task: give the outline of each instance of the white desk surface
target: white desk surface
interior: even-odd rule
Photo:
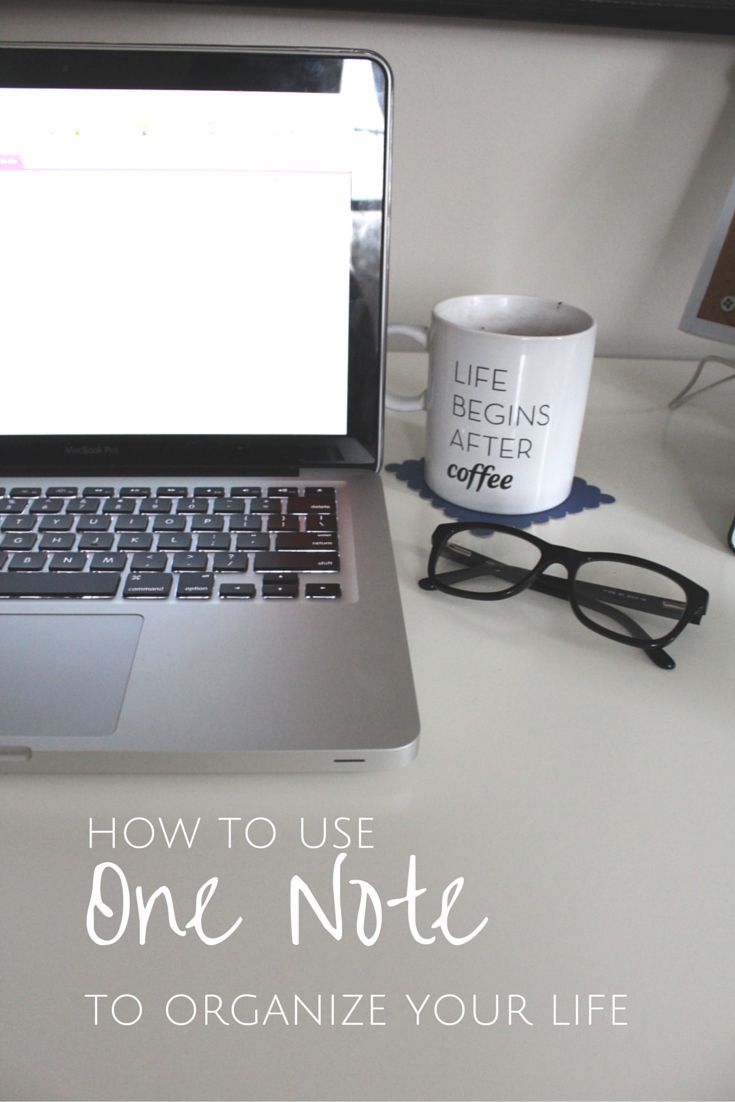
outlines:
[[[710,610],[672,646],[677,670],[661,672],[642,655],[585,631],[562,604],[531,593],[490,607],[419,591],[432,529],[444,517],[387,471],[384,480],[423,729],[419,759],[404,771],[372,775],[131,778],[1,778],[0,1098],[328,1099],[731,1099],[735,1097],[735,889],[735,685],[731,645],[735,608],[735,558],[724,542],[735,507],[735,385],[729,383],[670,414],[666,406],[693,369],[684,363],[597,361],[577,473],[615,497],[615,503],[543,525],[544,536],[582,548],[630,552],[669,564],[710,589]],[[420,927],[427,934],[445,884],[466,878],[449,925],[466,934],[486,915],[486,927],[465,946],[418,944],[408,931],[404,907],[385,908],[382,936],[369,948],[354,936],[355,888],[345,889],[345,937],[337,943],[312,919],[304,919],[304,945],[291,945],[288,912],[289,877],[303,875],[326,905],[336,850],[307,850],[298,842],[299,817],[316,827],[324,816],[371,817],[373,849],[347,850],[344,877],[371,880],[384,899],[404,894],[410,853],[426,893],[418,903]],[[186,922],[198,885],[214,874],[221,879],[206,921],[219,932],[243,914],[243,928],[216,948],[173,935],[158,915],[143,947],[130,932],[112,947],[94,946],[83,927],[94,864],[113,859],[147,893],[167,883]],[[221,1024],[175,1026],[164,1019],[165,1000],[175,993],[221,995],[225,1009],[239,993],[255,994],[262,1013],[271,999],[349,993],[382,996],[384,1026]],[[157,841],[145,850],[86,845],[89,816],[99,825],[134,818],[202,820],[192,850]],[[277,825],[278,839],[268,850],[223,845],[223,816],[268,817]],[[145,1012],[137,1026],[93,1025],[88,993],[137,994]],[[422,455],[423,416],[387,414],[386,463]],[[523,995],[527,1019],[481,1026],[471,1021],[472,993],[484,1018],[498,996]],[[558,994],[557,1019],[567,1021],[574,994],[606,996],[592,1026],[554,1025],[551,999]],[[424,356],[391,355],[390,382],[395,389],[420,389]],[[430,1016],[434,997],[460,996],[468,1015],[453,1027]],[[431,996],[418,1027],[405,995]],[[628,1025],[610,1024],[611,995],[625,996],[618,1017]],[[457,1013],[457,997],[439,1003],[440,1017]]]

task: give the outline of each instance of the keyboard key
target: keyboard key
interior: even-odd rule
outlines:
[[[10,488],[9,496],[13,498],[26,498],[39,497],[42,493],[42,488],[33,486],[32,487],[24,486]]]
[[[128,515],[121,515],[116,518],[115,527],[115,532],[144,532],[148,531],[150,525],[150,521],[148,517],[136,515],[132,516]]]
[[[137,553],[133,554],[131,564],[131,570],[135,572],[150,571],[166,571],[168,564],[167,554],[158,552],[150,553]]]
[[[309,511],[309,505],[302,496],[288,498],[285,508],[286,515],[305,516]]]
[[[112,549],[114,541],[114,537],[113,533],[96,533],[85,533],[80,537],[79,546],[79,550],[86,551],[106,551]]]
[[[93,515],[81,515],[77,525],[77,532],[104,531],[110,530],[111,522],[111,517],[99,514]]]
[[[230,547],[231,536],[227,533],[223,532],[208,532],[199,535],[197,539],[197,551],[229,551]]]
[[[125,532],[118,537],[118,550],[142,552],[148,551],[152,548],[153,540],[153,536],[149,533]]]
[[[260,498],[262,495],[262,490],[260,487],[252,486],[234,486],[231,491],[231,496],[235,497],[252,498]]]
[[[299,582],[298,574],[292,572],[274,572],[265,575],[262,580],[265,584],[276,584],[297,586]]]
[[[213,504],[213,511],[216,515],[218,513],[231,514],[242,514],[245,509],[245,500],[241,498],[223,497],[215,500]]]
[[[74,486],[59,486],[55,487],[49,487],[46,491],[46,496],[50,498],[59,498],[74,497],[78,495],[78,487]]]
[[[261,552],[254,556],[254,569],[257,573],[266,572],[307,572],[334,573],[339,571],[339,555],[335,553],[321,552],[279,552]]]
[[[220,531],[224,529],[224,516],[218,515],[210,515],[206,516],[196,516],[191,520],[191,532],[212,531]]]
[[[223,486],[199,486],[194,488],[194,498],[200,497],[204,498],[215,497],[224,497],[225,493],[225,490]]]
[[[121,488],[119,491],[119,497],[126,498],[145,498],[151,495],[151,491],[150,487],[144,486],[127,486]]]
[[[37,537],[35,533],[6,533],[0,541],[0,548],[7,550],[14,550],[19,551],[30,550],[36,545]]]
[[[162,599],[168,597],[172,586],[173,578],[171,574],[146,572],[144,573],[132,573],[128,575],[123,594],[125,598],[144,598]],[[96,578],[111,578],[118,579],[119,575],[115,573],[99,573],[88,576]]]
[[[267,551],[270,546],[270,540],[267,533],[253,532],[244,532],[237,535],[236,542],[236,549],[245,551],[249,550],[260,551]]]
[[[276,536],[275,547],[276,551],[337,551],[337,539],[333,533],[302,533],[284,533]]]
[[[151,497],[142,501],[139,508],[140,515],[151,514],[167,514],[171,512],[172,507],[172,503],[171,499],[163,497]]]
[[[269,515],[267,518],[267,527],[268,531],[286,531],[299,532],[299,516],[283,514],[281,515]]]
[[[158,536],[157,547],[158,551],[188,551],[191,546],[191,536],[185,532],[173,532],[171,533],[163,533]]]
[[[219,595],[221,599],[253,599],[256,595],[256,589],[254,585],[250,583],[221,583],[219,590]]]
[[[36,523],[35,517],[26,514],[21,516],[16,515],[8,516],[3,520],[1,527],[3,532],[30,531],[34,530]]]
[[[221,552],[213,555],[212,568],[215,573],[228,572],[243,573],[247,572],[248,566],[248,556],[243,552],[228,553],[226,552]]]
[[[213,573],[188,573],[180,575],[176,594],[177,598],[194,599],[208,599],[212,596],[214,577]]]
[[[206,572],[208,563],[206,554],[199,552],[181,552],[173,554],[172,567],[174,572],[189,571]]]
[[[119,585],[119,575],[112,573],[108,574],[72,573],[59,572],[55,573],[22,573],[0,574],[0,599],[25,598],[110,598],[114,596]]]
[[[42,532],[69,531],[74,527],[74,516],[63,514],[65,515],[55,515],[42,517],[38,525],[38,529]]]
[[[250,511],[254,514],[279,514],[282,508],[282,504],[279,498],[256,498],[251,501]]]
[[[262,593],[263,598],[292,599],[298,597],[299,583],[297,575],[292,573],[278,573],[276,574],[268,574],[263,578]]]
[[[69,499],[67,502],[67,508],[66,510],[68,514],[92,514],[97,513],[101,503],[100,497],[90,497],[84,496]]]
[[[335,504],[333,500],[310,496],[305,494],[304,499],[304,503],[308,508],[308,513],[324,513],[330,515],[335,515]]]
[[[231,516],[229,526],[230,532],[251,531],[260,531],[262,528],[262,517],[256,516],[239,514]]]
[[[332,532],[337,532],[337,521],[335,516],[327,513],[313,512],[309,512],[306,518],[305,525],[305,531],[310,532],[317,532],[321,531]]]
[[[27,503],[27,499],[4,497],[0,497],[0,514],[19,514],[23,512]]]
[[[62,532],[60,533],[47,533],[42,536],[39,546],[41,550],[50,551],[68,551],[74,548],[76,540],[75,534],[68,532]]]
[[[84,553],[76,552],[70,552],[65,554],[59,553],[52,555],[49,564],[50,571],[80,571],[85,568],[87,561],[87,557]]]
[[[25,553],[16,553],[11,555],[7,570],[14,571],[39,571],[43,569],[47,559],[47,555],[42,552],[29,552]]]
[[[53,514],[60,513],[64,507],[64,499],[43,497],[31,502],[29,509],[29,514]]]
[[[308,599],[323,599],[330,600],[339,599],[342,595],[341,585],[334,583],[308,583],[305,587],[305,597]]]
[[[306,487],[303,495],[307,498],[318,500],[327,500],[334,503],[336,500],[336,491],[334,487]]]
[[[262,596],[266,599],[295,599],[299,597],[298,586],[293,587],[275,584],[264,584],[262,588]]]
[[[156,516],[153,522],[153,532],[184,532],[186,529],[186,517],[175,515],[165,515],[163,516]]]
[[[159,486],[156,491],[157,496],[162,497],[187,497],[189,492],[187,487],[179,486]]]
[[[188,498],[178,499],[176,510],[178,514],[206,514],[208,511],[209,501],[205,498],[200,497]]]
[[[90,569],[94,571],[108,570],[121,571],[126,568],[128,558],[126,554],[119,552],[108,552],[110,553],[99,552],[91,556]]]
[[[123,514],[132,514],[135,510],[136,503],[134,499],[128,498],[116,498],[112,497],[106,499],[103,504],[102,512],[106,514],[118,515]]]
[[[268,489],[268,496],[271,497],[288,498],[298,496],[299,492],[299,486],[281,486],[279,487],[272,487]]]
[[[114,487],[110,486],[88,486],[83,489],[83,497],[94,497],[105,498],[112,497],[115,493]]]

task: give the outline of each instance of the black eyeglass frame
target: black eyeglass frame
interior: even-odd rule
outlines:
[[[655,664],[663,668],[675,668],[675,663],[664,649],[691,623],[699,624],[707,609],[709,594],[707,590],[686,577],[664,565],[644,558],[610,552],[588,552],[552,543],[518,528],[487,522],[459,522],[439,525],[433,532],[427,577],[418,582],[423,589],[437,589],[450,595],[474,600],[489,601],[506,599],[530,588],[567,600],[577,618],[585,627],[616,642],[643,649]],[[662,575],[679,585],[686,597],[680,617],[668,633],[653,641],[638,624],[639,637],[622,635],[597,623],[585,614],[575,591],[577,573],[583,565],[599,561],[612,562],[643,568]],[[502,533],[524,540],[537,548],[540,553],[539,562],[529,571],[523,570],[523,577],[515,584],[499,592],[474,592],[460,589],[442,581],[436,570],[437,560],[448,542],[463,531],[482,531]],[[599,589],[608,595],[615,594],[622,606],[669,615],[662,606],[681,603],[583,581],[578,584],[588,591]],[[567,578],[543,575],[549,566],[560,564],[567,570]],[[619,613],[620,619],[635,624],[629,617]]]

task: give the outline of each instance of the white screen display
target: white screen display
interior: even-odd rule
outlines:
[[[0,289],[3,376],[0,435],[217,434],[341,434],[346,432],[351,214],[351,129],[341,96],[297,93],[0,89]]]

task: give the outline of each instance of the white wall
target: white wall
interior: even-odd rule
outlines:
[[[735,39],[454,19],[342,15],[230,6],[88,0],[7,0],[0,4],[0,39],[336,45],[376,49],[390,61],[396,79],[391,319],[422,323],[432,303],[451,294],[488,290],[532,293],[567,299],[594,312],[600,323],[599,351],[606,355],[693,356],[724,348],[677,332],[680,315],[735,169]]]

